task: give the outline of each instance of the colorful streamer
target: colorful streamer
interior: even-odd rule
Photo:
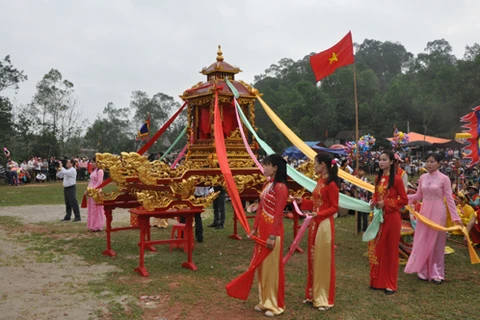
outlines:
[[[339,201],[339,206],[347,209],[354,210],[362,212],[370,212],[369,204],[363,201],[347,196],[343,194],[340,194]],[[287,168],[287,173],[292,179],[311,192],[312,192],[316,185],[315,181],[307,177],[292,167],[288,165]],[[275,153],[271,147],[264,141],[259,137],[251,125],[241,109],[237,104],[237,109],[242,121],[255,138],[259,145],[264,149],[267,154],[271,154]]]
[[[270,118],[281,132],[303,153],[313,161],[317,153],[306,144],[287,126],[283,122],[263,100],[256,92],[256,96],[265,111]],[[356,177],[341,170],[339,170],[338,174],[340,178],[346,180],[359,187],[373,193],[375,188],[370,184]]]
[[[159,159],[160,161],[164,159],[176,145],[186,133],[187,131],[187,127],[185,127],[176,139],[171,145]]]
[[[383,210],[378,208],[374,208],[373,217],[372,221],[367,228],[362,237],[362,241],[367,242],[374,239],[377,235],[381,224],[382,223],[384,222],[383,215]]]
[[[261,172],[264,174],[264,169],[251,149],[245,134],[239,114],[238,110],[242,110],[241,109],[236,98],[238,98],[238,92],[230,82],[227,78],[226,80],[227,84],[230,88],[234,96],[234,100],[235,110],[238,126],[245,146],[247,151],[254,162]],[[310,223],[312,216],[305,215],[300,209],[295,201],[292,201],[296,213],[301,216],[306,217],[300,228],[294,240],[290,246],[289,252],[284,256],[283,260],[283,264],[286,264],[295,251],[298,247]]]
[[[257,98],[264,109],[279,130],[283,132],[288,139],[300,150],[311,159],[313,159],[316,153],[307,145],[289,128],[282,121],[261,98],[256,92]],[[405,207],[419,220],[430,228],[441,231],[461,230],[463,232],[467,239],[469,239],[468,233],[465,227],[456,226],[449,228],[444,227],[437,224],[416,212],[409,205]],[[373,193],[374,191],[374,186],[359,179],[339,169],[339,176],[355,185]],[[469,241],[469,252],[472,265],[473,264],[480,263],[478,256]],[[363,212],[367,212],[369,211],[357,210]],[[340,198],[339,206],[342,199]]]
[[[242,204],[231,170],[228,163],[228,160],[223,132],[223,128],[218,102],[218,90],[215,90],[214,115],[215,146],[219,165],[225,181],[228,193],[230,197],[234,212],[237,216],[238,220],[248,234],[250,233],[250,227],[246,216]],[[256,242],[264,246],[266,245],[264,241],[257,237],[252,237]]]
[[[187,151],[188,147],[188,143],[187,143],[177,157],[173,163],[171,164],[170,169],[174,169],[179,162],[185,155]]]
[[[480,259],[477,254],[471,243],[469,235],[467,230],[465,226],[461,226],[457,225],[450,227],[444,227],[439,225],[418,213],[410,206],[410,205],[406,206],[407,210],[415,216],[417,220],[423,223],[434,230],[441,231],[449,232],[457,230],[461,231],[464,235],[466,237],[468,248],[471,264],[476,264],[480,263]]]

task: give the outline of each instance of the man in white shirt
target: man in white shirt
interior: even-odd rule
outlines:
[[[71,221],[72,208],[75,216],[74,222],[81,221],[80,212],[78,202],[76,198],[76,180],[77,172],[74,166],[73,160],[69,159],[66,162],[66,168],[63,168],[61,160],[59,163],[59,168],[57,173],[57,177],[62,179],[63,177],[64,196],[66,207],[66,213],[65,217],[60,221]]]
[[[36,178],[36,182],[40,182],[38,183],[43,182],[41,183],[45,182],[46,178],[47,178],[45,174],[42,172],[41,172],[37,174]]]

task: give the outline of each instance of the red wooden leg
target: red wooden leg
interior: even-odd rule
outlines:
[[[233,228],[233,234],[228,237],[235,240],[242,240],[242,239],[238,234],[238,220],[236,215],[234,211],[233,218],[234,225]]]
[[[111,245],[111,224],[113,219],[112,214],[112,210],[111,208],[107,208],[105,209],[106,223],[106,238],[107,246],[106,250],[103,251],[103,255],[109,256],[112,257],[116,256],[116,254],[114,250],[112,250]]]
[[[145,239],[147,230],[146,230],[149,226],[148,220],[148,216],[146,217],[139,215],[138,219],[139,223],[140,235],[140,241],[139,245],[140,249],[139,258],[139,267],[135,268],[134,271],[145,277],[149,276],[148,272],[145,267],[144,264]]]
[[[182,265],[183,268],[186,268],[194,271],[198,270],[198,269],[192,260],[192,252],[193,248],[192,244],[193,240],[193,231],[192,227],[193,221],[193,216],[191,215],[187,215],[186,217],[185,236],[186,240],[183,246],[187,246],[187,262],[184,262]]]
[[[148,221],[148,224],[146,232],[146,241],[149,242],[151,241],[151,227]],[[156,248],[152,245],[146,245],[146,249],[151,252],[157,252]]]

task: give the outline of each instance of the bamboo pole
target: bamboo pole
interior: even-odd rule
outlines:
[[[356,79],[356,65],[354,62],[353,66],[354,76],[354,88],[355,110],[355,139],[357,146],[355,157],[356,164],[355,169],[355,173],[358,174],[359,168],[359,148],[358,144],[359,140],[359,129],[358,108],[357,90]],[[358,211],[355,211],[355,222],[356,220],[355,229],[355,234],[358,234],[358,221],[359,217],[358,215]],[[356,194],[352,195],[356,197]],[[357,192],[358,194],[358,189]]]

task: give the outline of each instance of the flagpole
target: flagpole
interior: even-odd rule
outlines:
[[[356,174],[358,174],[359,168],[359,148],[358,144],[359,140],[359,129],[358,108],[357,90],[356,79],[356,63],[353,64],[354,82],[354,88],[355,110],[355,139],[357,146],[355,156],[355,160],[356,164],[355,169]],[[358,211],[355,211],[355,218],[356,222],[355,229],[355,234],[359,234],[358,227]],[[358,194],[358,189],[357,192]]]

